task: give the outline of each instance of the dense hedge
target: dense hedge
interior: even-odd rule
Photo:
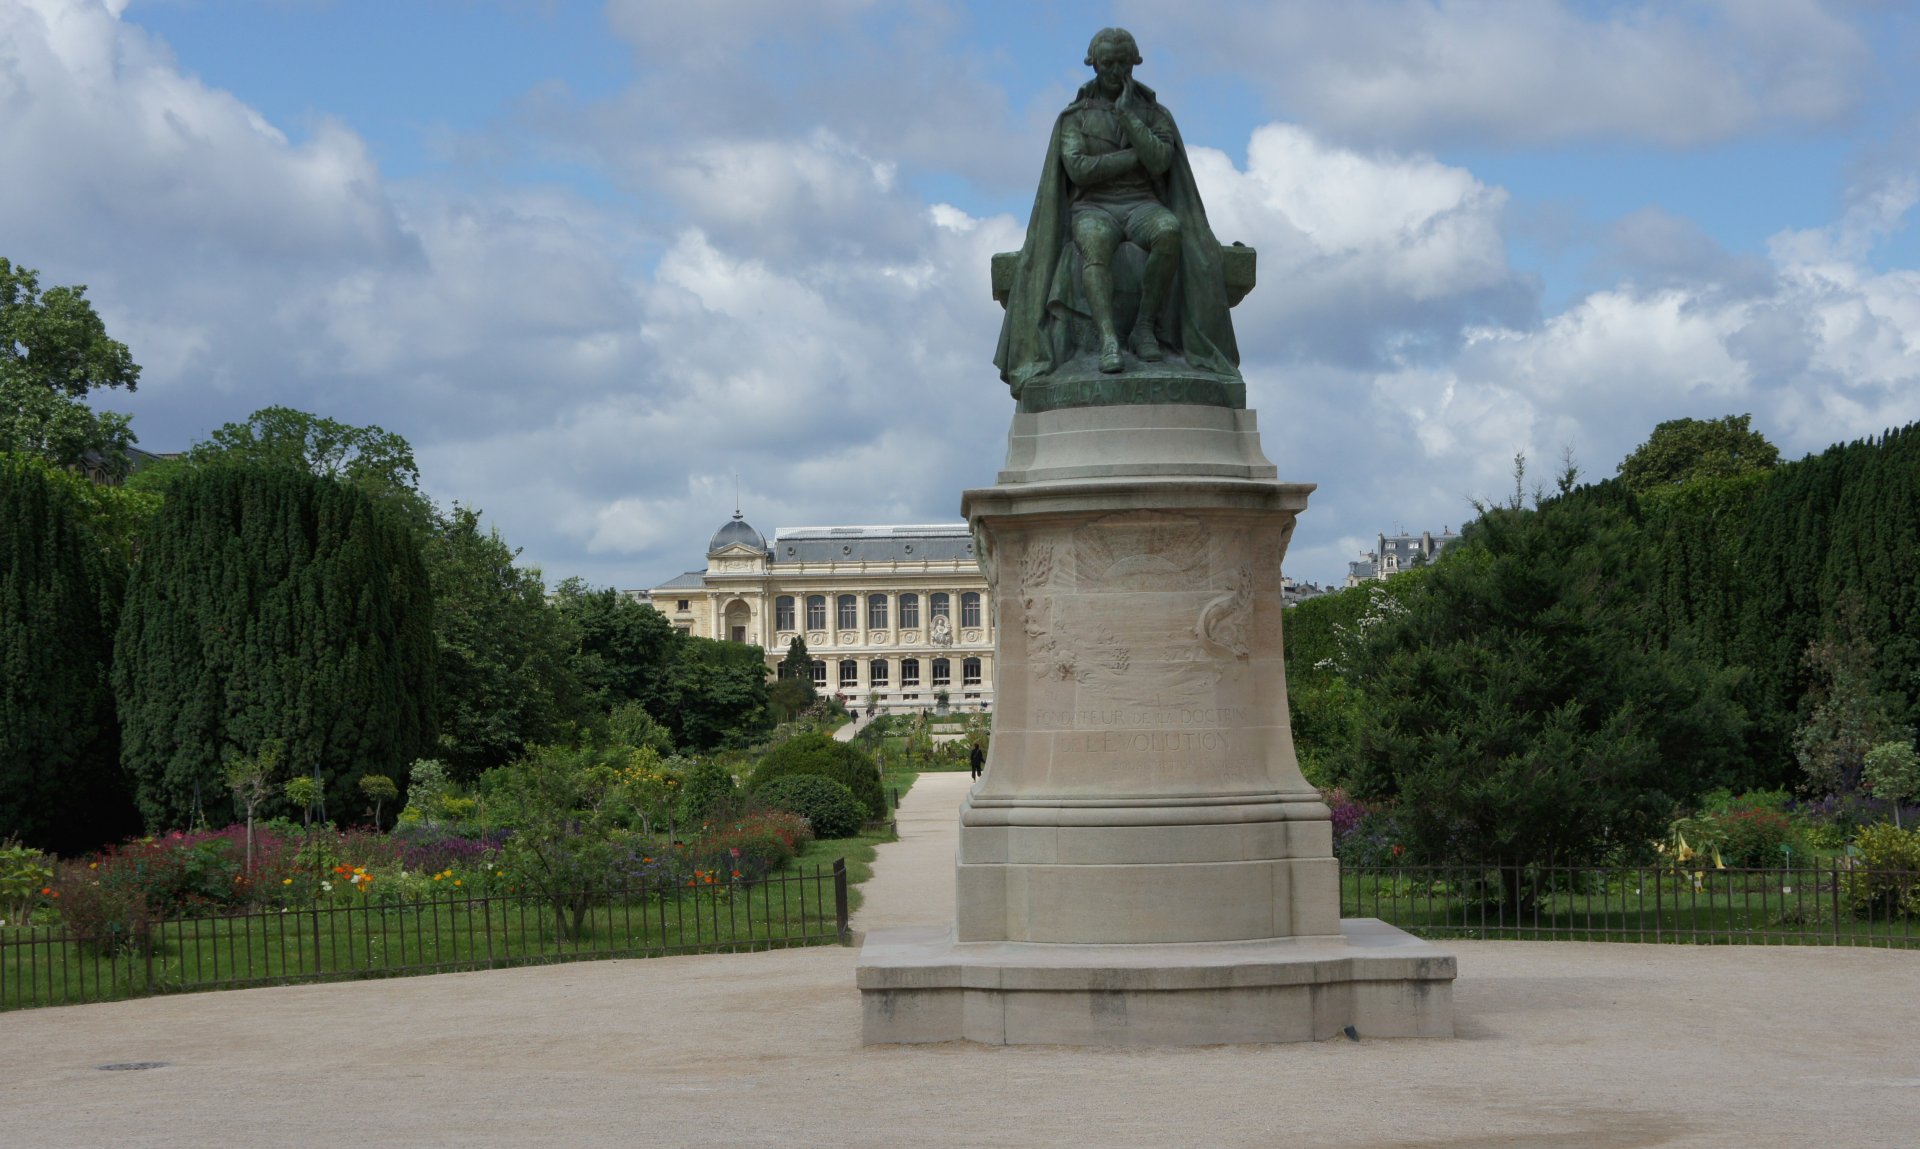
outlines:
[[[807,819],[815,837],[822,840],[851,837],[858,833],[865,818],[862,806],[848,787],[830,779],[814,775],[796,775],[772,780],[758,791],[756,798],[767,806],[797,814]]]
[[[1581,506],[1618,512],[1636,525],[1640,550],[1632,575],[1644,584],[1646,638],[1707,665],[1735,668],[1741,677],[1735,697],[1749,717],[1745,776],[1727,780],[1735,789],[1795,786],[1804,778],[1793,754],[1792,735],[1811,713],[1808,644],[1824,636],[1858,638],[1874,650],[1871,687],[1888,702],[1894,723],[1920,727],[1920,561],[1920,423],[1748,475],[1663,486],[1638,497],[1617,479],[1587,486],[1547,503],[1543,510],[1571,513]],[[1340,674],[1316,666],[1340,651],[1335,626],[1352,626],[1366,609],[1368,590],[1358,589],[1310,601],[1286,612],[1286,652],[1296,740],[1308,773],[1351,736],[1359,700],[1346,695]],[[1387,584],[1395,595],[1426,572],[1398,575]]]
[[[131,831],[136,824],[118,765],[119,741],[108,671],[124,579],[122,568],[106,556],[105,543],[90,530],[72,485],[81,481],[25,456],[0,454],[0,842],[15,837],[32,846],[63,852],[94,848]]]
[[[878,818],[884,814],[886,805],[877,769],[868,752],[849,744],[837,742],[827,734],[815,732],[801,735],[784,743],[765,756],[755,768],[745,786],[756,797],[764,787],[781,778],[806,775],[825,777],[846,786],[864,808],[864,818]]]
[[[363,805],[356,783],[365,773],[404,777],[408,761],[430,755],[434,744],[432,611],[427,575],[413,536],[402,520],[379,512],[366,495],[351,486],[291,468],[212,466],[180,478],[153,523],[132,572],[114,654],[113,680],[123,731],[122,758],[143,813],[155,827],[189,825],[198,812],[215,824],[235,816],[222,779],[222,761],[230,754],[251,755],[277,740],[296,771],[319,773],[327,809],[336,818]]]

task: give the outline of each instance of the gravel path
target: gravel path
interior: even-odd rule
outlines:
[[[1844,949],[1458,942],[1457,1039],[1135,1051],[963,1045],[863,1049],[851,948],[667,958],[207,994],[0,1014],[0,1146],[781,1146],[1255,1146],[1612,1149],[1651,1147],[1913,1146],[1920,1143],[1920,954]],[[968,776],[924,774],[901,809],[902,842],[883,848],[859,923],[865,929],[950,915],[953,812]],[[164,1069],[102,1073],[101,1062],[169,1061]]]

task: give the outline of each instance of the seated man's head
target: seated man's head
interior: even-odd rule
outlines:
[[[1085,63],[1095,69],[1102,94],[1110,98],[1117,97],[1124,88],[1134,66],[1143,62],[1133,36],[1123,28],[1111,27],[1101,29],[1090,42]]]

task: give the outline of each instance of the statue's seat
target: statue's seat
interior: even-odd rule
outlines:
[[[1255,285],[1256,253],[1254,248],[1238,243],[1221,245],[1221,260],[1229,306],[1236,306]],[[1122,244],[1115,255],[1115,290],[1126,316],[1130,317],[1137,304],[1139,278],[1145,263],[1146,252],[1131,241]],[[1005,308],[1018,259],[1019,252],[999,252],[991,257],[991,283],[993,298]]]

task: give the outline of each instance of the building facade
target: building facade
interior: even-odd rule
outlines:
[[[966,524],[778,528],[771,543],[737,513],[710,540],[705,568],[684,573],[657,586],[627,594],[650,603],[684,633],[761,646],[770,668],[777,667],[795,636],[806,642],[815,687],[862,708],[872,702],[883,710],[916,710],[936,705],[943,693],[953,709],[971,711],[991,708],[995,612]]]
[[[1397,573],[1430,563],[1449,546],[1458,541],[1460,536],[1444,527],[1439,536],[1427,531],[1419,535],[1377,535],[1376,551],[1363,553],[1360,561],[1350,562],[1345,585],[1350,588],[1370,580],[1384,580]]]

